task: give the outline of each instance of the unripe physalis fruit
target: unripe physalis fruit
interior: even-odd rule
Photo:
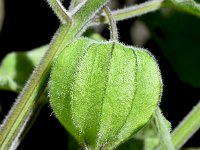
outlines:
[[[154,58],[149,52],[144,49],[126,46],[118,42],[111,41],[103,42],[99,42],[84,38],[81,38],[74,41],[61,52],[57,58],[52,68],[50,83],[50,103],[55,115],[62,124],[84,148],[94,150],[103,149],[107,150],[116,148],[121,143],[127,140],[148,122],[155,110],[160,100],[162,89],[162,82],[160,72],[157,64]]]

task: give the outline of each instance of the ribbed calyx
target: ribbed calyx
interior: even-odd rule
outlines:
[[[126,46],[118,42],[109,41],[105,42],[99,42],[84,38],[81,38],[74,41],[60,53],[52,68],[50,83],[50,103],[55,115],[62,124],[82,146],[92,150],[105,149],[114,149],[121,143],[127,140],[148,122],[155,110],[160,100],[162,89],[162,82],[160,72],[157,64],[153,56],[147,51],[143,49],[134,47]]]

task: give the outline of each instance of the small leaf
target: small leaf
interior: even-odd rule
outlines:
[[[146,50],[140,48],[124,46],[123,44],[116,42],[98,42],[88,39],[82,38],[75,41],[63,50],[59,55],[52,68],[50,83],[50,103],[57,118],[63,125],[84,148],[91,149],[112,149],[128,139],[139,130],[148,122],[155,110],[160,99],[162,88],[162,83],[159,69],[155,60]]]
[[[0,65],[0,89],[6,90],[10,90],[15,92],[19,92],[22,88],[28,78],[36,65],[39,63],[41,58],[44,54],[48,47],[47,45],[43,45],[43,46],[36,48],[30,51],[24,52],[12,52],[5,57],[2,61]],[[93,39],[101,41],[105,40],[101,36],[100,34],[94,33],[94,31],[92,30],[87,30],[85,35],[90,38]]]
[[[44,53],[47,48],[47,46],[43,46],[38,48],[31,50],[33,51],[25,52],[12,52],[7,55],[2,61],[0,67],[0,89],[7,90],[11,90],[17,92],[21,89],[30,75],[34,68],[39,62]]]
[[[200,17],[200,4],[193,0],[167,0],[169,1],[176,7],[181,10],[186,11],[190,13]]]

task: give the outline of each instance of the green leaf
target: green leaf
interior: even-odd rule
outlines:
[[[36,65],[38,64],[41,58],[44,54],[47,49],[47,45],[43,45],[43,46],[36,48],[30,51],[24,52],[12,52],[7,55],[2,61],[0,65],[0,89],[6,90],[10,90],[15,92],[19,92],[22,88],[26,81]],[[100,34],[94,33],[94,31],[90,29],[86,31],[85,36],[86,36],[92,39],[102,41],[104,40],[102,36]]]
[[[89,149],[98,149],[102,148],[107,149],[112,149],[128,139],[139,130],[148,122],[155,110],[160,99],[160,95],[162,90],[162,83],[158,66],[154,58],[145,50],[140,48],[124,46],[123,44],[116,42],[99,42],[83,38],[74,41],[60,53],[53,66],[52,69],[50,81],[50,103],[57,118],[63,125],[83,147],[87,147]]]
[[[193,0],[167,0],[170,2],[177,8],[181,10],[186,11],[190,13],[200,17],[200,4]]]
[[[154,39],[155,39],[157,43],[160,47],[166,57],[170,62],[172,66],[181,80],[195,87],[200,87],[200,50],[199,40],[200,38],[200,18],[187,14],[176,11],[170,10],[165,10],[165,9],[158,12],[144,16],[143,18],[150,30]]]
[[[0,67],[0,89],[7,90],[16,91],[14,92],[19,92],[24,85],[26,81],[36,65],[38,64],[46,49],[47,49],[47,45],[31,50],[33,51],[25,52],[12,52],[7,55],[2,61]]]

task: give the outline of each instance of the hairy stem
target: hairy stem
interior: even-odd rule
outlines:
[[[186,142],[200,127],[200,100],[198,103],[184,119],[175,129],[172,134],[172,139],[176,149],[178,149],[182,147]]]
[[[153,0],[140,4],[129,7],[114,11],[112,13],[115,20],[118,21],[127,19],[142,15],[147,13],[152,12],[161,8],[164,1],[165,0]],[[97,25],[101,23],[108,23],[108,19],[105,14],[103,14],[101,15],[96,18],[95,19],[93,24],[91,25]]]
[[[66,10],[61,3],[60,0],[48,0],[48,2],[50,6],[59,19],[62,24],[66,24],[67,23],[72,24],[72,20],[71,16]]]
[[[80,2],[80,0],[71,0],[70,6],[69,9],[72,9],[76,7]]]
[[[37,101],[36,105],[35,103],[35,108],[33,108],[33,110],[29,115],[29,117],[27,117],[25,122],[24,123],[24,128],[21,129],[23,129],[20,134],[20,131],[18,134],[18,138],[15,139],[15,141],[13,141],[10,149],[12,150],[17,148],[20,143],[24,138],[32,126],[39,114],[44,105],[48,103],[47,92],[47,88],[46,88],[41,95]]]
[[[11,146],[13,141],[18,141],[18,138],[22,132],[30,116],[35,108],[37,108],[37,103],[45,88],[46,88],[50,72],[51,65],[55,56],[68,44],[76,37],[80,36],[84,31],[88,25],[89,22],[102,7],[106,4],[108,0],[87,0],[82,7],[73,14],[73,26],[70,26],[70,24],[64,24],[60,26],[53,39],[50,45],[48,50],[45,54],[43,58],[32,74],[27,83],[20,94],[17,99],[6,118],[1,126],[0,131],[0,149],[5,150],[9,149]]]
[[[118,35],[116,23],[110,10],[108,6],[105,6],[104,9],[104,11],[108,18],[110,27],[110,36],[111,40],[118,41]]]
[[[156,125],[158,132],[160,140],[161,148],[163,150],[174,150],[174,145],[173,145],[170,133],[167,127],[163,116],[161,112],[160,108],[157,108],[157,109],[154,116],[156,124]]]

